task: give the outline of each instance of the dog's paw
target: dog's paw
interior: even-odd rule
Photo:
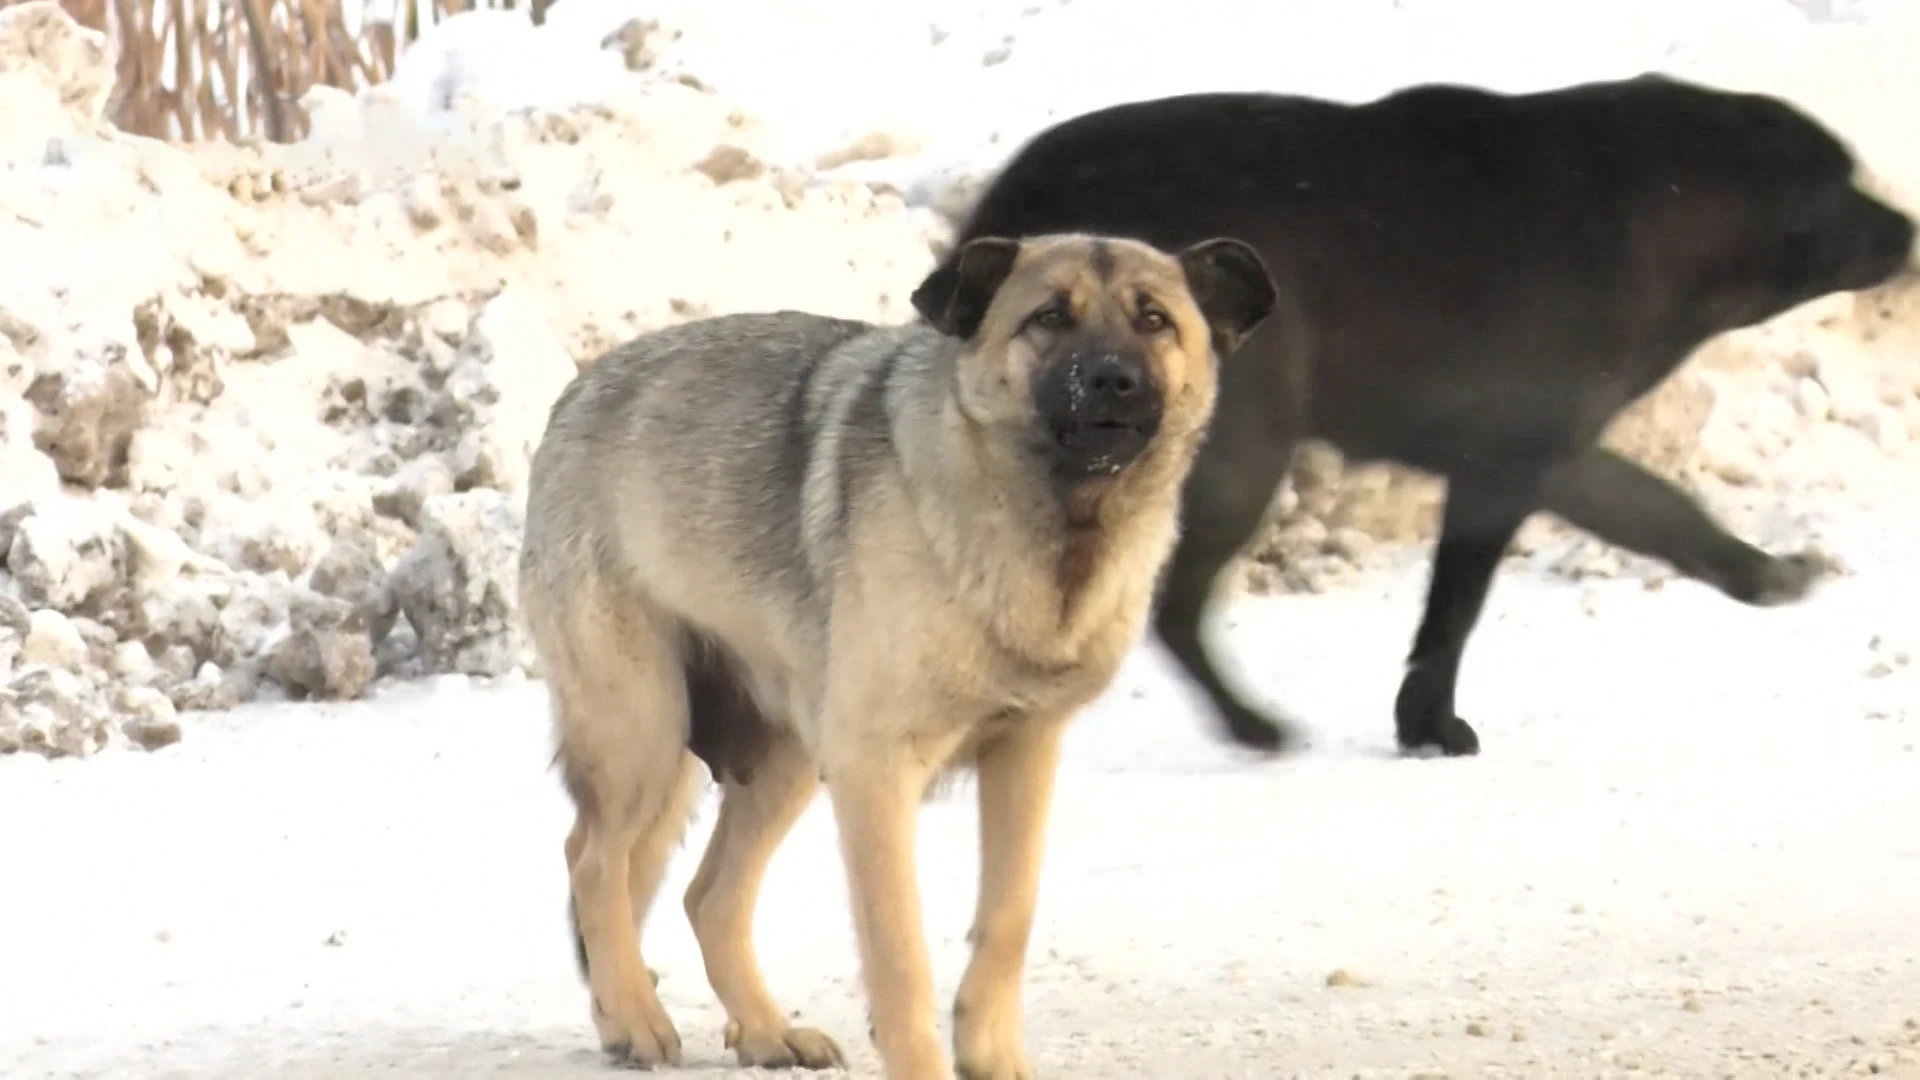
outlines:
[[[1477,755],[1480,749],[1480,741],[1472,726],[1453,712],[1451,691],[1434,670],[1416,665],[1408,670],[1396,698],[1394,710],[1397,742],[1403,754],[1425,756],[1429,750],[1437,750],[1441,756],[1454,757]]]
[[[1793,603],[1805,598],[1820,579],[1838,572],[1840,568],[1837,560],[1818,548],[1790,555],[1769,557],[1742,599],[1755,606],[1778,606]]]
[[[682,1062],[681,1048],[676,1034],[663,1039],[660,1033],[646,1031],[632,1037],[603,1041],[602,1049],[609,1062],[616,1065],[649,1070],[660,1067],[678,1067]]]
[[[1457,716],[1449,716],[1441,719],[1437,724],[1433,745],[1437,745],[1444,757],[1476,756],[1480,750],[1480,741],[1476,731],[1463,719]]]
[[[593,1009],[593,1018],[603,1051],[611,1063],[647,1069],[663,1066],[679,1066],[682,1060],[681,1040],[673,1024],[656,1000],[650,1008],[638,1003],[628,1011],[634,1015],[622,1018],[605,1011],[596,999]]]
[[[997,984],[980,979],[981,968],[971,966],[953,1006],[955,1070],[958,1080],[1031,1080],[1033,1071],[1024,1051],[1024,1038],[1019,1009],[1018,985]]]
[[[1221,710],[1227,735],[1238,746],[1268,755],[1282,755],[1296,750],[1301,743],[1293,723],[1283,718],[1273,718],[1237,703],[1222,703]]]
[[[1034,1074],[1031,1067],[1024,1058],[1016,1055],[1014,1059],[990,1063],[976,1063],[963,1060],[956,1064],[956,1077],[960,1080],[1032,1080]]]
[[[1033,1070],[1020,1044],[1019,1032],[1016,1026],[1011,1030],[986,1031],[979,1029],[956,1032],[956,1054],[955,1073],[958,1080],[1032,1080]]]
[[[1412,730],[1403,725],[1396,734],[1401,751],[1408,756],[1432,756],[1455,757],[1478,755],[1480,748],[1480,742],[1476,732],[1465,720],[1456,716],[1448,716],[1427,722]]]
[[[1430,683],[1418,668],[1407,675],[1397,699],[1395,708],[1396,740],[1402,753],[1408,756],[1435,756],[1456,757],[1477,755],[1480,748],[1479,738],[1470,724],[1458,716],[1433,693]]]
[[[794,1027],[779,1031],[745,1031],[738,1022],[730,1021],[725,1028],[724,1045],[734,1051],[740,1066],[748,1068],[781,1069],[801,1068],[815,1070],[845,1067],[845,1057],[835,1040],[817,1029]]]

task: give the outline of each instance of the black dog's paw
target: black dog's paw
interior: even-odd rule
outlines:
[[[1837,560],[1823,551],[1811,549],[1787,556],[1770,556],[1739,599],[1755,606],[1778,606],[1793,603],[1805,598],[1820,579],[1838,572],[1840,568]]]
[[[1241,747],[1268,755],[1282,755],[1299,749],[1301,742],[1295,727],[1289,720],[1270,717],[1238,703],[1221,703],[1221,713],[1227,733],[1232,742]]]
[[[1397,732],[1397,740],[1403,753],[1409,756],[1434,756],[1428,751],[1437,751],[1439,756],[1449,757],[1474,756],[1480,752],[1480,742],[1476,732],[1466,721],[1456,716],[1449,716],[1422,724],[1418,730],[1412,731],[1403,726]]]
[[[1480,751],[1480,741],[1472,726],[1452,712],[1450,692],[1442,695],[1430,673],[1416,666],[1408,672],[1395,702],[1396,739],[1402,752],[1409,755],[1424,755],[1430,748],[1447,757],[1474,756]]]

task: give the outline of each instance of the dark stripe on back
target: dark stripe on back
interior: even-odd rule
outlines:
[[[854,465],[861,459],[870,460],[892,454],[892,436],[886,405],[887,388],[897,367],[904,343],[897,344],[866,372],[844,419],[838,443],[839,460],[836,464],[840,481],[837,531],[844,536],[850,524],[858,477]]]
[[[801,596],[811,592],[804,553],[806,543],[800,534],[805,481],[816,440],[812,419],[808,414],[808,402],[813,384],[829,355],[849,341],[871,329],[870,325],[849,319],[818,323],[796,342],[791,355],[795,367],[781,411],[782,450],[775,458],[774,475],[769,478],[769,489],[793,501],[793,511],[778,516],[783,523],[781,542],[785,549],[774,553],[770,565],[789,566],[793,585]]]

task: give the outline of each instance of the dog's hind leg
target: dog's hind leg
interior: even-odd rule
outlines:
[[[981,862],[977,906],[970,937],[973,952],[954,1002],[954,1043],[957,1075],[965,1080],[1030,1080],[1032,1071],[1024,1051],[1022,977],[1041,876],[1046,828],[1065,723],[1053,718],[1032,718],[985,749],[978,759]]]
[[[1602,540],[1641,555],[1661,559],[1681,573],[1704,582],[1742,603],[1763,606],[1791,603],[1804,597],[1822,572],[1821,561],[1807,554],[1773,556],[1727,532],[1698,502],[1666,480],[1604,448],[1596,447],[1547,474],[1542,488],[1543,508]]]
[[[566,842],[578,950],[591,991],[593,1020],[604,1050],[619,1061],[646,1066],[679,1062],[680,1038],[660,1003],[640,950],[641,926],[672,849],[684,831],[698,787],[699,764],[686,750],[686,692],[675,640],[645,611],[614,612],[583,599],[567,638],[571,649],[543,653],[557,713],[561,767],[576,808],[576,823]]]
[[[817,774],[804,746],[793,735],[781,732],[754,765],[751,782],[726,781],[718,818],[702,861],[685,894],[685,908],[703,955],[709,981],[727,1013],[726,1042],[744,1068],[844,1068],[844,1055],[835,1041],[816,1029],[794,1027],[768,990],[754,953],[752,938],[754,909],[769,859],[818,789]]]
[[[1506,546],[1536,507],[1537,478],[1529,476],[1451,478],[1448,483],[1440,537],[1434,551],[1426,605],[1395,705],[1397,741],[1404,751],[1433,745],[1449,756],[1477,754],[1480,740],[1470,725],[1455,713],[1455,689],[1465,645],[1481,613]]]

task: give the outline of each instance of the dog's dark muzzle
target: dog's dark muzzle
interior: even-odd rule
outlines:
[[[1034,389],[1036,409],[1056,474],[1067,480],[1118,473],[1142,453],[1158,432],[1164,406],[1160,391],[1151,378],[1143,356],[1128,352],[1092,350],[1072,354],[1045,368]]]
[[[1829,240],[1826,246],[1835,276],[1840,279],[1842,288],[1863,288],[1875,286],[1915,264],[1916,227],[1912,218],[1876,199],[1861,197],[1855,201],[1842,225],[1828,232]]]

